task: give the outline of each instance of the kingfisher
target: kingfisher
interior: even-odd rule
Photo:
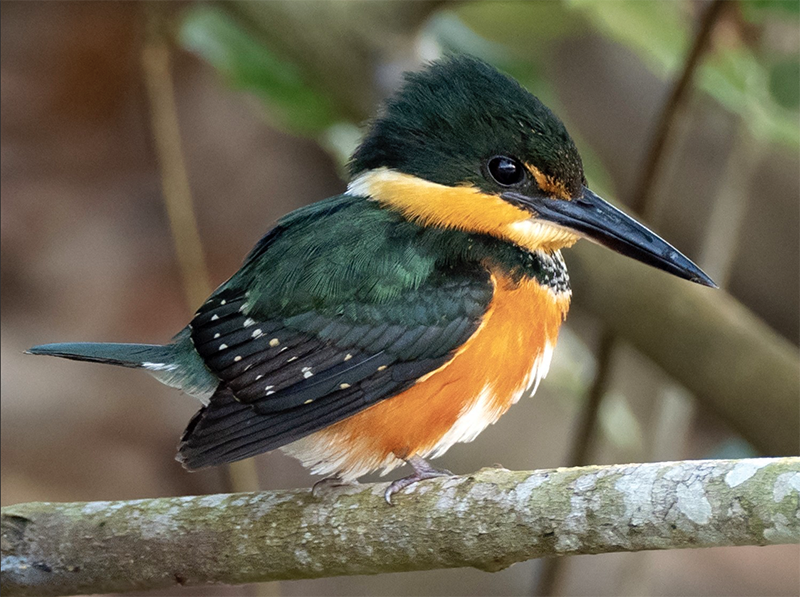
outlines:
[[[344,193],[290,212],[259,240],[238,271],[214,291],[185,328],[164,345],[105,343],[59,343],[32,347],[30,353],[144,369],[161,381],[199,399],[202,404],[181,437],[177,459],[189,470],[236,461],[279,448],[300,460],[311,472],[345,484],[376,470],[387,472],[407,462],[414,472],[388,485],[384,499],[419,481],[447,474],[428,463],[458,442],[470,442],[525,394],[533,393],[546,372],[571,298],[569,279],[560,251],[583,237],[674,275],[712,288],[716,285],[702,270],[660,237],[589,190],[578,150],[560,119],[515,80],[476,58],[461,55],[444,58],[405,76],[404,85],[386,103],[349,162],[350,182]]]

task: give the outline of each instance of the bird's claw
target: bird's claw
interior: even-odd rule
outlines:
[[[327,477],[315,483],[312,487],[311,492],[313,497],[321,497],[337,489],[345,487],[349,487],[357,484],[357,482],[349,482],[343,481],[341,477],[335,476]]]
[[[388,486],[384,493],[385,501],[390,505],[394,505],[392,502],[392,496],[396,493],[422,480],[453,476],[451,471],[444,469],[435,469],[425,460],[416,456],[414,456],[407,461],[414,469],[414,474],[394,481]]]

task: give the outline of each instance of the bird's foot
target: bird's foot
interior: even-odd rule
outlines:
[[[405,461],[414,468],[414,474],[394,481],[389,485],[384,494],[384,498],[389,505],[393,505],[392,500],[392,496],[396,493],[418,482],[423,480],[449,476],[453,476],[453,473],[447,470],[440,470],[433,467],[424,459],[415,455]]]
[[[357,481],[344,481],[340,476],[331,476],[323,479],[315,483],[312,487],[311,492],[314,497],[321,497],[335,492],[335,491],[344,487],[351,487],[359,484]]]

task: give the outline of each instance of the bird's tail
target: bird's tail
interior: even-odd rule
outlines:
[[[185,328],[169,344],[161,345],[113,343],[60,343],[35,346],[26,351],[29,354],[55,356],[74,360],[101,363],[134,368],[141,368],[146,370],[164,384],[178,388],[206,403],[218,386],[219,380],[207,369],[192,343],[189,328]]]
[[[158,367],[168,367],[170,355],[169,347],[162,345],[78,342],[79,343],[58,343],[35,346],[26,351],[28,354],[55,356],[75,360],[109,364],[135,368],[141,367],[153,370]]]

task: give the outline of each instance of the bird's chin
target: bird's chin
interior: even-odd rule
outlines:
[[[516,244],[530,250],[554,251],[570,247],[581,237],[570,229],[534,217],[528,219],[517,221],[505,226],[503,231],[505,236]]]

